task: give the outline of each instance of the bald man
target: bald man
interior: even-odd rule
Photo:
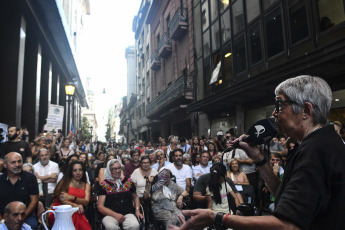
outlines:
[[[0,230],[31,230],[31,228],[28,224],[24,223],[24,219],[26,211],[26,206],[23,202],[15,201],[10,203],[5,207],[4,212],[4,224],[0,225]]]
[[[0,219],[2,219],[4,212],[5,206],[14,201],[20,201],[24,203],[27,207],[24,217],[24,222],[31,226],[32,229],[38,229],[37,219],[34,212],[38,206],[39,193],[37,180],[34,174],[27,172],[22,170],[23,165],[23,161],[22,157],[19,153],[13,152],[9,152],[5,157],[4,167],[6,169],[4,174],[0,175]]]

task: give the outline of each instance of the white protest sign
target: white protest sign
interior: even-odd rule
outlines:
[[[54,130],[56,131],[60,129],[62,130],[64,114],[64,107],[59,105],[50,104],[49,107],[48,116],[46,120],[46,124],[44,128],[44,130],[48,131],[52,131]]]

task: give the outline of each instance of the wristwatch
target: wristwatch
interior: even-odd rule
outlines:
[[[213,224],[217,227],[223,227],[223,216],[226,214],[222,212],[217,212],[219,213],[216,213],[213,219]]]

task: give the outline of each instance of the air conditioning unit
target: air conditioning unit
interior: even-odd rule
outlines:
[[[144,92],[143,94],[143,91],[140,91],[140,95],[143,96]]]
[[[137,99],[138,100],[140,100],[140,96],[138,94]]]

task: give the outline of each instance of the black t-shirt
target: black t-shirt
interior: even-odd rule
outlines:
[[[28,172],[22,171],[21,176],[14,185],[11,182],[8,178],[6,173],[0,175],[0,213],[3,214],[5,206],[9,203],[13,201],[20,201],[24,203],[28,207],[31,201],[30,195],[38,195],[39,193],[37,179],[34,174]]]
[[[16,152],[20,154],[21,154],[22,157],[24,162],[25,162],[27,157],[31,157],[32,155],[32,153],[30,147],[28,143],[22,140],[21,140],[17,142],[12,142],[8,141],[4,143],[2,143],[5,155],[11,152]]]
[[[112,210],[117,213],[124,215],[131,213],[134,213],[133,200],[132,193],[136,193],[136,188],[134,183],[130,178],[126,177],[122,180],[122,185],[118,188],[117,189],[117,185],[108,180],[104,180],[101,184],[98,195],[100,196],[105,194],[106,198],[104,204],[104,206]]]
[[[273,214],[278,217],[290,221],[302,229],[337,229],[341,230],[345,229],[345,220],[344,216],[345,212],[345,146],[340,137],[334,130],[333,126],[327,126],[313,132],[305,138],[296,151],[292,156],[288,156],[287,166],[284,172],[283,180],[276,193],[275,199],[276,207]]]

